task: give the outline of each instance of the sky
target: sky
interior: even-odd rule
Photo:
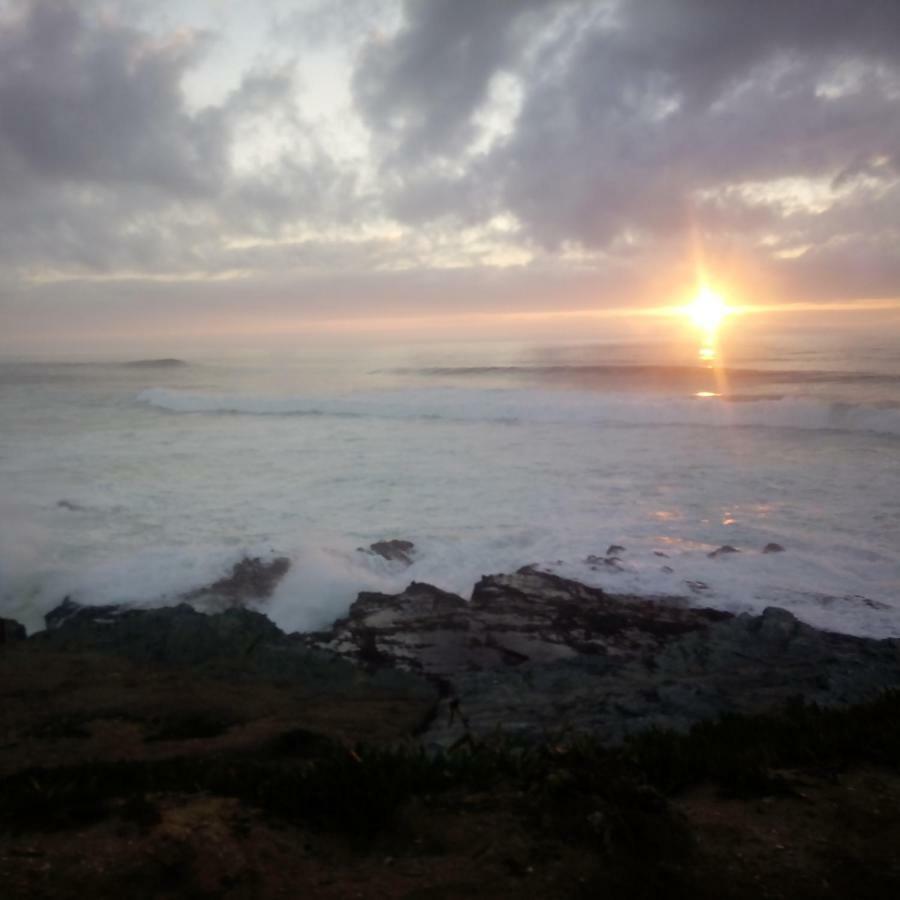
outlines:
[[[874,0],[237,0],[0,0],[0,354],[146,345],[160,350],[189,340],[225,344],[284,335],[448,333],[458,326],[493,334],[519,326],[582,333],[611,317],[682,302],[702,273],[736,304],[803,309],[820,319],[900,328],[900,1]]]

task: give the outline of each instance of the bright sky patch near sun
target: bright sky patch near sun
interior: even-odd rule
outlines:
[[[711,273],[725,272],[733,306],[845,308],[862,299],[892,308],[900,294],[900,57],[900,3],[843,0],[815,9],[805,0],[705,3],[695,0],[474,2],[366,0],[244,3],[237,0],[0,0],[0,309],[6,325],[0,351],[38,345],[53,333],[91,336],[189,319],[196,330],[237,309],[266,323],[472,316],[669,307],[693,279],[691,246],[699,239]]]

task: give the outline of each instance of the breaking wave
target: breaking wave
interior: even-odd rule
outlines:
[[[756,427],[861,432],[900,436],[900,407],[841,403],[791,397],[732,400],[716,397],[612,397],[589,391],[568,391],[500,389],[477,390],[444,388],[367,392],[330,396],[238,394],[152,388],[139,393],[138,402],[173,413],[323,416],[540,424],[646,426]]]

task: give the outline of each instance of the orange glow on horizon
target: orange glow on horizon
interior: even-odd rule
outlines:
[[[532,327],[569,322],[576,326],[616,319],[637,320],[665,319],[686,321],[686,304],[675,305],[624,305],[605,307],[490,311],[438,312],[431,314],[412,314],[399,311],[381,315],[336,317],[320,316],[287,316],[257,311],[252,317],[239,314],[219,315],[213,320],[142,323],[139,336],[142,341],[153,340],[158,342],[181,339],[283,337],[287,335],[308,336],[395,334],[402,336],[410,333],[454,329],[492,329],[507,335],[513,326]],[[824,302],[794,301],[728,304],[728,319],[744,316],[857,313],[873,311],[900,312],[900,299],[879,299],[861,298],[856,300]],[[69,342],[74,334],[81,339],[93,338],[108,341],[122,341],[137,337],[134,329],[110,327],[101,332],[86,329],[66,333],[65,340]],[[706,363],[713,364],[718,356],[714,340],[701,344],[699,358]]]

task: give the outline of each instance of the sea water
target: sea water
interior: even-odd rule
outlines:
[[[692,603],[743,612],[778,604],[816,626],[863,635],[900,636],[900,354],[896,345],[792,340],[708,361],[636,343],[484,343],[303,349],[291,355],[188,359],[186,365],[126,365],[122,362],[0,362],[0,613],[39,629],[43,615],[66,595],[84,603],[174,603],[182,592],[222,577],[243,555],[291,557],[292,570],[262,609],[287,630],[321,628],[346,611],[359,589],[396,591],[415,579],[467,596],[478,577],[531,564],[619,593],[686,597]],[[378,539],[413,540],[416,560],[409,569],[359,551]],[[784,552],[762,553],[770,542],[784,546]],[[710,557],[723,544],[740,551]],[[614,543],[616,562],[600,562]]]

